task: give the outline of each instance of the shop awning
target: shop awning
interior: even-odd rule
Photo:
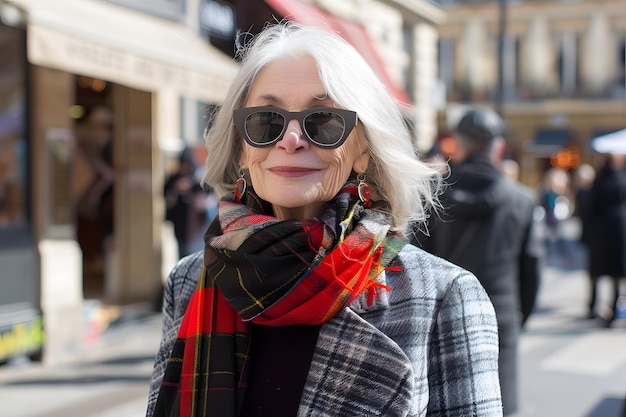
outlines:
[[[590,144],[591,148],[595,151],[601,153],[626,155],[626,128],[608,133],[595,136],[591,139]]]
[[[535,153],[544,154],[551,154],[561,149],[566,147],[570,144],[571,136],[571,132],[566,129],[541,129],[543,130],[538,130],[531,144],[531,151]]]
[[[375,48],[373,41],[363,27],[330,14],[311,3],[299,0],[266,0],[267,4],[279,13],[283,17],[305,25],[318,26],[331,30],[339,35],[352,45],[363,57],[376,73],[399,104],[404,108],[412,107],[412,103],[408,94],[396,81],[391,78],[385,68],[384,63]]]
[[[27,16],[28,60],[33,64],[107,80],[142,90],[152,91],[173,90],[187,97],[209,102],[220,102],[238,67],[233,60],[179,24],[116,5],[95,0],[8,0],[13,4],[25,11]]]

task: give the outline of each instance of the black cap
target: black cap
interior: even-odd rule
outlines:
[[[504,123],[497,113],[488,109],[475,109],[465,113],[458,124],[456,129],[457,133],[469,140],[482,142],[486,143],[490,142],[495,138],[503,135],[504,131]]]

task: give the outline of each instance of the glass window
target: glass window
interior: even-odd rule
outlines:
[[[626,96],[626,33],[618,40],[617,52],[617,67],[615,83],[612,87],[611,92],[611,96],[614,98],[623,100]]]
[[[445,86],[448,93],[453,92],[454,82],[454,47],[455,49],[454,39],[450,38],[440,38],[438,48],[438,58],[439,78]]]
[[[578,56],[578,50],[579,44],[577,35],[571,32],[569,33],[563,33],[558,36],[557,41],[559,46],[558,65],[558,72],[560,83],[561,97],[572,97],[576,90],[579,80],[579,69],[577,64]]]
[[[519,86],[520,62],[520,45],[519,38],[515,35],[510,34],[505,36],[504,42],[503,61],[503,78],[504,96],[506,100],[513,100],[517,95],[517,90]]]
[[[27,154],[25,125],[26,117],[26,81],[25,38],[23,30],[7,27],[0,25],[0,89],[0,230],[26,225],[27,215],[26,205],[27,187]]]

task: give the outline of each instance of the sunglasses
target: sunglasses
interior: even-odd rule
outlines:
[[[248,144],[254,147],[267,147],[279,141],[285,133],[288,123],[294,119],[298,121],[305,136],[312,144],[321,148],[337,148],[343,144],[357,123],[357,114],[353,111],[342,109],[321,107],[308,109],[298,112],[292,112],[273,106],[263,106],[261,107],[250,107],[234,110],[234,122],[236,127]]]

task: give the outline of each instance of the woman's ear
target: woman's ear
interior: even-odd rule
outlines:
[[[360,129],[357,133],[357,137],[360,154],[355,160],[352,167],[354,172],[358,173],[362,173],[366,171],[369,164],[369,159],[370,157],[368,147],[368,142],[363,133]]]
[[[242,147],[239,158],[239,161],[240,169],[246,169],[248,168],[247,163],[247,161],[246,146]]]
[[[366,147],[365,149],[355,160],[352,167],[354,172],[358,173],[362,173],[366,171],[369,164],[369,153]]]

